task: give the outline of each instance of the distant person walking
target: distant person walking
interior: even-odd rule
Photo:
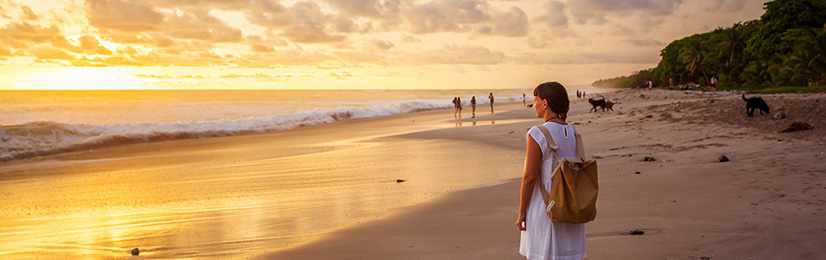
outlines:
[[[526,96],[523,92],[523,106],[527,106],[526,101]]]
[[[521,233],[521,237],[519,249],[520,254],[530,259],[582,260],[586,251],[586,235],[585,224],[553,223],[545,211],[546,206],[539,185],[543,185],[547,190],[551,190],[551,175],[559,162],[552,152],[544,135],[538,127],[531,127],[526,135],[527,145],[520,195],[519,214],[516,223]],[[565,121],[570,108],[567,90],[558,82],[548,82],[537,86],[534,91],[535,101],[534,105],[535,116],[544,120],[543,126],[548,129],[551,137],[558,148],[555,152],[561,157],[578,157],[575,129]]]
[[[653,84],[652,81],[649,80],[647,83],[648,87],[648,90],[651,90]]]
[[[718,82],[716,76],[713,76],[710,81],[710,86],[711,84],[712,91],[716,91],[716,86],[717,88]]]
[[[490,103],[491,113],[494,113],[494,97],[492,93],[490,93],[488,99],[489,97]]]
[[[472,118],[475,118],[475,114],[477,102],[476,101],[475,96],[472,96],[472,99],[470,100],[470,104],[472,108]]]
[[[456,106],[456,111],[458,114],[458,119],[460,119],[462,118],[461,113],[462,108],[463,110],[461,99],[460,97],[457,97]]]
[[[457,101],[458,97],[454,97],[453,101],[452,99],[452,103],[454,106],[454,118],[458,118],[458,110]]]

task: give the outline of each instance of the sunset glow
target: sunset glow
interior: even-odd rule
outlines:
[[[617,76],[656,66],[660,51],[671,40],[760,17],[763,12],[761,0],[647,1],[570,0],[564,1],[410,0],[326,0],[322,1],[262,0],[220,1],[158,0],[46,0],[30,1],[0,0],[0,89],[274,89],[523,88],[544,80],[556,80],[571,85],[588,85],[596,79]]]

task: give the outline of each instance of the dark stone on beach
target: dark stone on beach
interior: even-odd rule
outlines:
[[[725,156],[720,156],[717,160],[718,164],[720,162],[727,162],[730,160]]]
[[[641,174],[641,172],[637,171],[636,170],[635,174]]]
[[[396,182],[398,183],[405,182],[405,180],[401,179],[397,179]]]
[[[632,230],[628,233],[631,235],[643,235],[644,233],[644,231],[636,229],[634,230]]]
[[[648,162],[652,162],[657,160],[656,159],[652,157],[644,157],[644,161]]]
[[[136,256],[138,256],[140,252],[138,248],[135,248],[131,250],[131,255]]]

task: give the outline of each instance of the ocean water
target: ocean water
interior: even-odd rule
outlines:
[[[494,93],[495,102],[522,101],[522,94],[531,95],[530,89],[501,89],[496,90],[179,90],[57,91],[0,91],[0,161],[4,161],[119,145],[180,139],[215,137],[284,130],[351,119],[377,117],[452,107],[452,97],[460,96],[467,107],[472,96],[476,96],[478,105],[489,104],[488,93]]]

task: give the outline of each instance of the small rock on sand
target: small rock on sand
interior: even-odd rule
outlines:
[[[130,253],[132,254],[130,255],[137,256],[138,256],[140,252],[138,248],[133,248],[135,249],[132,249]]]
[[[397,179],[396,182],[398,183],[405,182],[405,180],[401,179]]]
[[[721,162],[727,162],[730,160],[725,156],[722,156],[718,157],[717,161],[718,163]]]
[[[657,160],[656,159],[652,157],[646,157],[645,156],[644,161],[648,162],[652,162]]]
[[[781,111],[781,112],[776,113],[773,117],[773,119],[778,120],[783,119],[787,118],[786,117],[785,113]]]

